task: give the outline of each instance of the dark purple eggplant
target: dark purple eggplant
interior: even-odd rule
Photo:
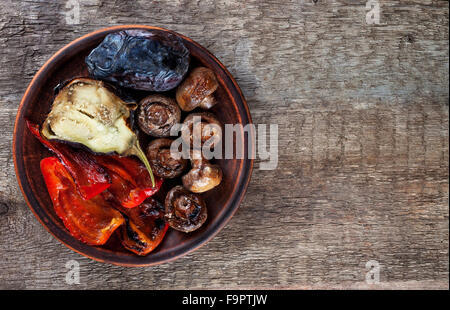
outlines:
[[[155,30],[150,31],[146,30],[132,29],[134,30],[125,30],[107,35],[102,43],[91,52],[86,59],[86,63],[90,74],[95,78],[114,82],[123,87],[149,91],[155,91],[159,92],[171,90],[180,84],[188,71],[190,54],[180,38],[172,33]]]

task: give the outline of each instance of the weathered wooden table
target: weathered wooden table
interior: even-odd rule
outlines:
[[[211,0],[131,1],[81,0],[76,1],[2,0],[0,4],[0,163],[0,288],[114,288],[135,289],[218,288],[449,288],[449,274],[449,142],[449,5],[448,1],[417,0],[399,1],[389,0],[369,1],[347,0],[279,0],[215,1]],[[17,107],[30,80],[43,63],[57,50],[79,36],[106,26],[132,23],[154,25],[168,28],[189,36],[212,51],[229,69],[240,85],[247,99],[255,123],[279,124],[279,157],[277,170],[261,171],[257,162],[246,198],[235,216],[219,235],[199,250],[174,262],[152,268],[123,268],[94,262],[71,251],[55,239],[40,225],[26,205],[16,182],[12,158],[12,134]],[[66,280],[70,259],[80,264],[80,284],[69,285]],[[379,272],[379,282],[372,280],[369,276]]]

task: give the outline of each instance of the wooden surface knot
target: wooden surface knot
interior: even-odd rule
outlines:
[[[0,216],[3,216],[7,214],[9,210],[9,206],[5,203],[0,202]]]

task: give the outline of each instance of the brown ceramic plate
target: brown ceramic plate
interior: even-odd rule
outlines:
[[[44,227],[65,245],[77,252],[95,260],[125,266],[148,266],[170,261],[195,250],[215,236],[226,224],[234,214],[243,198],[249,182],[254,161],[248,158],[248,143],[254,139],[253,135],[248,136],[240,133],[245,142],[242,148],[246,159],[215,160],[221,167],[224,173],[224,179],[218,187],[203,194],[208,207],[208,220],[198,231],[188,234],[169,229],[163,241],[158,248],[145,257],[137,256],[123,248],[116,237],[112,237],[106,245],[100,247],[88,246],[71,236],[55,213],[38,165],[42,158],[53,155],[42,146],[26,128],[25,119],[41,124],[49,111],[54,97],[54,89],[59,83],[81,76],[89,76],[84,60],[91,50],[97,46],[108,33],[126,29],[155,29],[170,31],[160,28],[138,25],[126,25],[103,29],[86,35],[74,41],[63,48],[47,61],[34,77],[27,89],[20,104],[15,121],[13,150],[16,175],[22,192],[28,205]],[[191,68],[200,65],[211,68],[216,74],[220,85],[215,94],[221,103],[210,109],[224,123],[245,125],[252,122],[247,104],[236,82],[224,66],[209,52],[202,46],[188,38],[176,33],[171,32],[182,38],[191,54]],[[145,95],[136,92],[135,96]]]

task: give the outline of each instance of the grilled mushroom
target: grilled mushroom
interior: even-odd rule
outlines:
[[[199,67],[194,69],[181,85],[177,88],[176,97],[177,102],[182,110],[187,112],[191,111],[197,107],[200,107],[204,109],[208,109],[215,105],[216,101],[213,96],[213,94],[219,86],[215,74],[211,69],[204,67]]]
[[[170,148],[172,140],[164,138],[153,140],[148,146],[147,149],[147,156],[149,160],[153,173],[159,177],[164,178],[174,178],[181,175],[185,169],[187,165],[187,160],[182,158],[178,159],[173,158],[170,153]]]
[[[202,112],[200,113],[195,113],[189,114],[186,118],[183,123],[182,130],[182,138],[183,142],[190,146],[194,149],[200,149],[206,144],[208,147],[213,148],[219,145],[222,137],[222,125],[218,119],[216,118],[214,114],[207,112]]]
[[[171,228],[184,232],[191,232],[201,227],[207,218],[207,211],[205,202],[199,195],[191,193],[181,186],[176,186],[168,192],[165,201],[165,218]]]
[[[222,177],[222,172],[221,168],[217,165],[213,165],[207,160],[202,157],[200,151],[194,150],[192,155],[191,162],[192,168],[187,174],[182,177],[183,186],[190,191],[196,193],[202,193],[207,191],[215,187],[221,183]]]
[[[140,102],[140,107],[138,113],[138,125],[142,131],[149,135],[157,137],[166,137],[170,136],[170,130],[173,125],[180,122],[181,112],[178,106],[174,100],[161,95],[149,95]]]

